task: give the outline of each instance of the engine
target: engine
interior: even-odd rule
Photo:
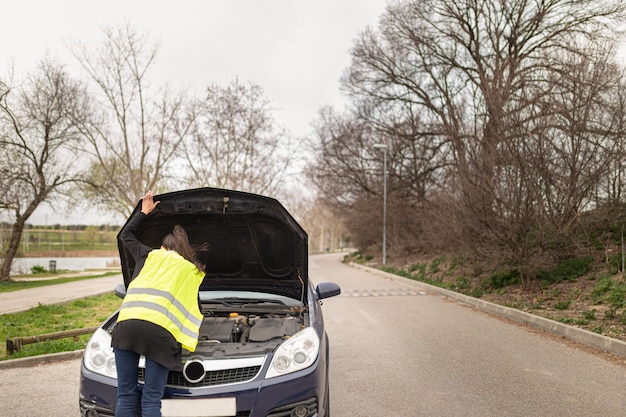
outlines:
[[[199,342],[205,341],[215,343],[237,343],[241,344],[254,343],[260,343],[274,341],[279,341],[291,336],[305,327],[304,317],[300,314],[252,314],[229,313],[228,316],[205,316],[199,332]]]

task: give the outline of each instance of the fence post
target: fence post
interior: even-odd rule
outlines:
[[[21,350],[23,344],[22,342],[22,338],[14,338],[12,339],[6,339],[6,349],[8,354],[10,355]]]

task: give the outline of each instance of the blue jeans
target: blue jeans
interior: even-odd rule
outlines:
[[[169,369],[156,362],[146,358],[145,381],[141,394],[141,401],[138,386],[138,366],[140,355],[131,351],[120,349],[114,349],[116,363],[118,384],[117,393],[117,403],[115,417],[135,417],[139,415],[143,417],[161,417],[161,400],[163,396],[168,377]]]

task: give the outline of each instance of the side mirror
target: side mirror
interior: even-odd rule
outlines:
[[[317,296],[318,294],[318,299],[323,299],[335,296],[341,294],[340,286],[332,282],[323,282],[318,284],[316,288]]]
[[[114,292],[116,296],[122,299],[124,299],[126,294],[126,288],[124,284],[119,284],[117,285],[116,286]]]

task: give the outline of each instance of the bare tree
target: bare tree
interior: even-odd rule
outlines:
[[[192,136],[185,141],[185,158],[190,172],[185,181],[191,186],[211,186],[274,195],[278,192],[294,157],[284,130],[274,120],[270,103],[264,96],[261,88],[251,83],[243,84],[236,80],[226,87],[214,85],[207,88],[205,100],[199,106],[199,113]]]
[[[90,111],[84,87],[81,83],[70,78],[63,66],[44,58],[33,72],[27,75],[21,86],[13,87],[11,81],[0,81],[0,209],[11,216],[12,228],[6,250],[2,250],[2,262],[0,266],[0,281],[9,280],[12,263],[17,253],[25,224],[38,206],[65,192],[70,184],[82,181],[85,168],[78,159],[82,136],[78,127]]]
[[[312,143],[313,151],[316,155],[312,167],[308,170],[310,178],[320,191],[325,201],[342,210],[348,209],[352,203],[358,199],[360,195],[375,196],[382,190],[380,178],[382,171],[377,161],[381,162],[380,153],[373,147],[377,141],[372,129],[362,120],[339,114],[331,108],[324,108],[320,112],[315,123],[315,139]]]
[[[361,33],[352,51],[353,60],[343,79],[344,88],[356,104],[358,116],[369,129],[378,133],[384,132],[391,145],[391,169],[392,187],[405,190],[414,187],[411,210],[424,209],[403,216],[433,215],[424,225],[439,228],[451,247],[462,246],[480,251],[491,259],[529,265],[542,250],[554,243],[555,235],[545,236],[548,231],[574,224],[579,212],[586,207],[599,177],[607,172],[603,157],[608,156],[621,132],[616,128],[619,118],[610,120],[616,107],[606,101],[616,95],[607,88],[616,79],[603,63],[610,58],[610,53],[595,56],[589,52],[595,48],[610,52],[611,25],[623,16],[625,4],[619,1],[577,1],[573,0],[529,1],[514,0],[456,1],[427,0],[392,2],[381,19],[378,33],[371,28]],[[417,167],[437,160],[434,170],[403,183],[407,170],[395,178],[393,172],[400,169],[396,155],[399,151],[407,154],[402,166]],[[360,167],[341,155],[328,163],[339,172],[348,165],[358,171]],[[349,192],[355,195],[372,187],[354,183]],[[424,236],[434,236],[437,229],[430,229]],[[408,152],[412,145],[420,152]],[[342,142],[345,135],[331,141]]]
[[[91,168],[89,185],[82,188],[89,200],[97,202],[108,209],[126,216],[145,192],[151,188],[156,191],[166,189],[172,163],[185,137],[189,134],[195,115],[192,104],[182,92],[175,93],[167,86],[157,90],[151,86],[149,75],[157,56],[159,44],[136,32],[134,28],[127,24],[122,26],[104,28],[105,39],[97,49],[77,42],[72,45],[72,52],[92,82],[94,91],[99,100],[100,113],[82,126],[82,131],[87,138],[95,161]]]
[[[329,251],[333,252],[347,248],[351,243],[350,238],[341,216],[337,216],[335,212],[335,208],[328,202],[314,195],[304,195],[300,191],[293,200],[286,202],[290,205],[288,209],[307,232],[309,239],[309,253],[319,253]]]
[[[341,216],[352,235],[353,241],[365,250],[370,245],[381,245],[382,216],[384,200],[383,195],[383,176],[384,153],[374,146],[384,143],[387,147],[387,218],[390,244],[394,246],[397,255],[421,246],[432,248],[435,241],[424,239],[423,213],[436,181],[441,179],[441,173],[450,162],[444,139],[439,141],[436,135],[428,135],[428,125],[416,114],[408,115],[401,105],[379,106],[374,113],[368,101],[358,101],[353,110],[340,114],[329,108],[322,109],[315,124],[315,139],[312,143],[313,153],[316,157],[309,170],[309,176],[318,189],[322,200],[333,207],[336,215]]]

